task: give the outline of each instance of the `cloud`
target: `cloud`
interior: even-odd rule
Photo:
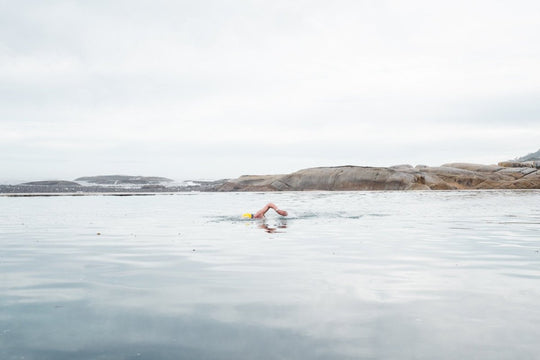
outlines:
[[[484,1],[441,3],[428,2],[312,1],[234,2],[209,1],[107,2],[9,2],[0,15],[0,140],[18,160],[6,156],[0,165],[15,172],[39,171],[33,159],[36,152],[51,160],[62,159],[94,164],[90,172],[101,172],[108,155],[116,164],[139,164],[132,170],[157,171],[170,165],[170,159],[189,153],[192,174],[210,174],[207,164],[215,165],[212,159],[227,156],[228,174],[250,171],[277,172],[324,163],[330,165],[345,161],[368,164],[389,164],[424,158],[434,163],[451,160],[447,150],[439,150],[437,144],[448,144],[462,160],[500,156],[513,157],[538,149],[540,80],[540,47],[538,43],[540,4],[523,1],[513,3]],[[256,165],[234,157],[239,152],[255,157]],[[520,137],[519,145],[504,139],[509,133]],[[152,149],[152,157],[139,155],[139,148]]]

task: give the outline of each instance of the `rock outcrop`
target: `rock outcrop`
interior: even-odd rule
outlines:
[[[294,191],[317,190],[445,190],[472,189],[540,189],[540,171],[535,166],[516,166],[503,163],[496,165],[487,165],[460,163],[451,163],[437,167],[401,165],[386,168],[379,167],[346,166],[311,168],[298,171],[291,174],[279,175],[246,175],[239,178],[227,181],[223,185],[216,187],[216,191]]]

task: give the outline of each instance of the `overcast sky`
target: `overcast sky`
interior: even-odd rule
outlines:
[[[0,0],[0,178],[42,180],[104,174],[158,175],[180,179],[236,177],[240,175],[286,173],[308,167],[346,165],[386,166],[404,163],[438,165],[448,162],[497,163],[540,149],[540,1],[381,1],[296,1],[292,0],[244,1],[19,1]]]

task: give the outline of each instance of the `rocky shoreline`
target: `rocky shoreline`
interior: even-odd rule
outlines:
[[[532,162],[509,162],[496,165],[487,165],[460,163],[445,164],[439,167],[400,165],[386,168],[380,167],[347,166],[314,168],[301,170],[291,174],[258,176],[249,175],[228,181],[215,190],[220,191],[297,191],[316,190],[339,191],[370,190],[461,190],[484,189],[540,189],[540,161]]]
[[[388,167],[344,166],[311,168],[298,171],[290,174],[276,175],[245,175],[238,178],[213,181],[192,181],[185,185],[169,185],[170,179],[154,177],[122,177],[115,180],[114,176],[78,178],[91,182],[86,185],[64,180],[31,182],[17,185],[0,185],[0,195],[8,196],[55,195],[69,194],[73,195],[96,194],[128,195],[190,192],[194,191],[205,192],[285,191],[308,191],[312,190],[333,191],[377,190],[466,190],[489,189],[540,189],[540,161],[510,161],[502,162],[497,165],[487,165],[463,163],[450,163],[438,167],[402,165]]]

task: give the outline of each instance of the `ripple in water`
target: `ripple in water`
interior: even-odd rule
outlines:
[[[342,192],[186,194],[146,197],[82,197],[0,198],[0,359],[208,359],[261,359],[296,358],[323,359],[414,359],[421,358],[532,359],[538,355],[540,285],[540,216],[538,191],[471,191],[463,192]],[[240,214],[260,208],[270,200],[291,213],[286,219],[269,212],[266,220],[243,220]]]

